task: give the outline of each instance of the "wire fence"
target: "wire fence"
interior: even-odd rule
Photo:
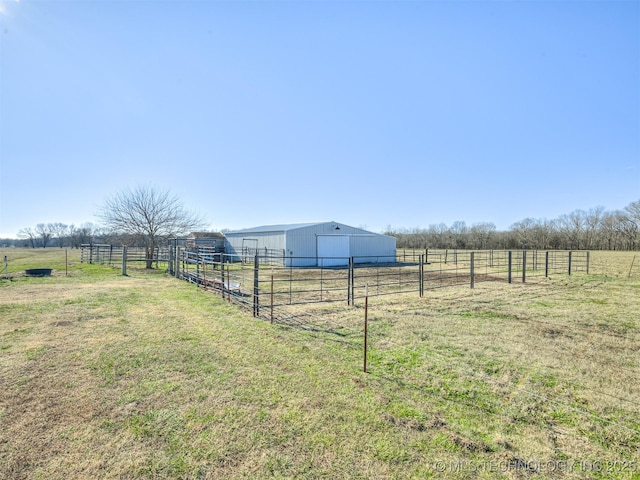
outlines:
[[[80,249],[81,251],[81,263],[96,264],[101,264],[115,266],[119,266],[123,264],[123,257],[127,263],[144,263],[149,262],[158,268],[160,265],[165,266],[168,264],[170,248],[157,246],[148,259],[145,247],[135,247],[119,246],[104,244],[83,244]]]
[[[254,316],[277,320],[281,307],[332,302],[343,302],[351,306],[365,297],[365,291],[370,296],[409,294],[424,296],[426,291],[453,286],[466,286],[473,289],[480,282],[524,283],[556,274],[589,273],[589,251],[424,251],[399,251],[395,262],[388,262],[388,257],[355,257],[328,259],[327,264],[344,263],[337,266],[292,267],[283,265],[279,255],[274,259],[266,255],[256,254],[252,257],[225,254],[206,247],[194,249],[172,246],[167,254],[168,270],[172,275],[216,292],[228,299],[252,309]],[[294,260],[312,260],[308,258],[295,258]]]
[[[370,296],[413,294],[423,297],[428,290],[457,286],[473,287],[482,282],[526,283],[558,274],[589,273],[590,251],[491,250],[479,251],[445,250],[398,250],[394,263],[389,261],[389,257],[367,257],[329,258],[285,257],[281,250],[246,249],[240,254],[226,254],[213,247],[191,245],[182,247],[175,243],[165,247],[157,247],[149,259],[145,247],[126,247],[109,245],[89,244],[81,246],[81,262],[122,266],[124,275],[128,264],[133,263],[166,267],[170,274],[218,293],[225,298],[251,309],[254,316],[277,321],[279,317],[291,314],[281,308],[330,302],[343,302],[350,306],[365,298],[365,291]],[[318,263],[314,267],[295,267],[290,265]]]

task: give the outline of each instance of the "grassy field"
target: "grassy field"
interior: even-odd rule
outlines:
[[[402,295],[369,299],[369,373],[362,373],[362,341],[363,305],[317,305],[304,328],[269,324],[203,290],[160,273],[129,268],[125,278],[116,269],[79,263],[79,252],[69,250],[66,274],[64,249],[0,251],[9,257],[9,279],[0,278],[0,478],[374,478],[640,478],[640,271],[631,268],[633,253],[592,252],[591,275],[557,275],[528,284],[482,283],[475,288],[453,287],[426,293],[425,297]],[[31,267],[54,267],[53,277],[27,278],[21,273]]]

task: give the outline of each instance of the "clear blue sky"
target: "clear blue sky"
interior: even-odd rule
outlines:
[[[98,222],[95,213],[108,195],[141,184],[153,184],[180,197],[187,208],[205,215],[211,229],[234,229],[269,224],[333,220],[378,231],[455,222],[493,222],[501,230],[526,217],[551,219],[574,210],[603,206],[608,210],[619,209],[640,198],[640,1],[476,1],[472,2],[394,1],[64,1],[0,0],[0,237],[14,237],[20,228],[51,222],[75,223]]]

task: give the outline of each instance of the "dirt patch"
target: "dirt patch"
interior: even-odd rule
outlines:
[[[62,327],[71,326],[73,323],[69,321],[57,321],[59,322],[54,322],[49,325],[51,325],[57,327]]]

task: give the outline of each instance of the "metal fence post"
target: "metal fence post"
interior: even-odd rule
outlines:
[[[224,300],[225,277],[225,271],[224,264],[221,263],[220,274],[221,274],[221,278],[220,293],[223,300]]]
[[[508,252],[508,283],[511,284],[512,282],[512,252],[510,249]]]
[[[125,276],[127,275],[127,246],[123,246],[122,255],[122,275]]]
[[[526,252],[528,251],[524,250],[523,249],[522,260],[522,283],[525,283],[526,281],[526,256],[527,258]]]
[[[259,256],[256,254],[254,258],[254,288],[253,311],[253,316],[258,318],[259,314]]]
[[[355,305],[355,274],[354,257],[349,257],[350,259],[351,281],[350,283],[351,287],[351,305]]]
[[[470,255],[470,288],[473,289],[474,287],[474,262],[475,258],[474,253],[476,252],[471,252]]]
[[[367,352],[368,344],[367,346],[368,328],[368,284],[365,288],[365,299],[364,322],[364,342],[363,369],[364,373],[367,373]]]
[[[173,261],[174,259],[174,247],[170,240],[169,242],[168,253],[168,269],[169,275],[174,275]]]
[[[419,295],[421,299],[424,295],[424,258],[421,254],[420,256],[420,260],[419,277]]]
[[[201,282],[200,271],[200,254],[199,249],[196,253],[196,285],[199,286]]]
[[[548,278],[549,268],[549,251],[546,251],[545,254],[545,277]]]
[[[568,254],[568,275],[571,275],[572,269],[572,251],[569,251]]]
[[[347,289],[347,305],[351,305],[351,290],[352,272],[351,257],[349,257],[348,264],[348,268]]]
[[[589,274],[590,258],[590,251],[587,251],[586,254],[586,274]]]
[[[203,266],[202,275],[203,281],[202,279],[203,285],[203,287],[206,291],[207,286],[206,273],[206,255],[203,254],[201,257]]]

